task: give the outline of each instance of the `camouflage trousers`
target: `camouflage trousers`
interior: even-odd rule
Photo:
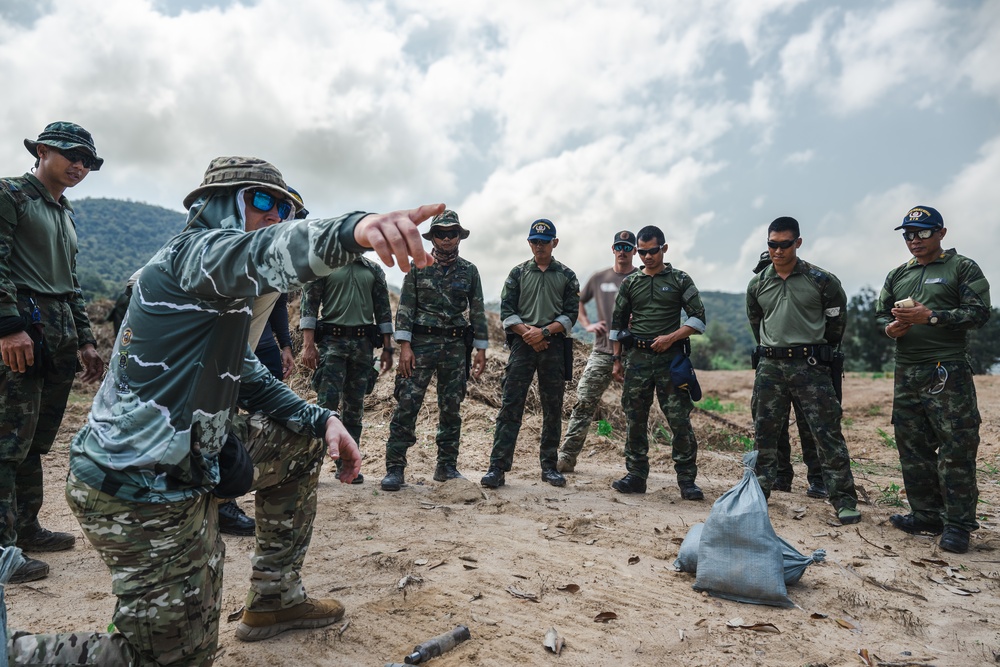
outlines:
[[[577,400],[573,408],[559,455],[559,459],[574,465],[585,443],[588,432],[600,400],[612,381],[613,361],[610,354],[594,350],[589,357],[582,376],[577,387]]]
[[[939,372],[937,364],[918,364],[896,365],[892,419],[906,493],[912,512],[918,519],[930,523],[941,523],[969,531],[979,529],[976,514],[978,495],[976,461],[980,439],[979,429],[981,421],[972,371],[965,362],[941,362],[948,376]]]
[[[364,400],[369,383],[377,372],[374,368],[373,347],[368,338],[351,338],[324,336],[318,340],[319,362],[311,380],[311,386],[317,393],[317,403],[322,407],[339,412],[344,425],[359,446],[361,440]]]
[[[79,482],[71,474],[66,487],[67,500],[85,534],[111,570],[113,591],[118,598],[113,618],[116,633],[68,633],[41,635],[14,634],[10,646],[12,665],[149,665],[210,666],[217,652],[225,547],[218,529],[217,501],[210,493],[171,504],[147,504],[121,500]],[[315,514],[319,465],[325,449],[323,441],[294,433],[259,414],[235,419],[234,432],[244,441],[255,467],[253,487],[256,491],[256,550],[251,559],[252,573],[246,607],[255,611],[272,611],[302,603],[306,596],[300,573],[311,536]]]
[[[41,457],[50,451],[61,423],[73,380],[78,368],[78,338],[69,305],[60,301],[39,297],[37,301],[44,326],[44,336],[51,363],[46,365],[38,357],[26,373],[16,373],[0,362],[0,547],[15,545],[17,532],[29,532],[37,528],[39,511],[43,502],[43,474]],[[28,305],[22,298],[18,303],[22,311]]]
[[[565,366],[563,345],[572,344],[571,339],[560,337],[552,338],[546,351],[538,352],[518,337],[511,339],[511,350],[502,382],[502,404],[497,418],[489,466],[508,471],[512,468],[515,447],[522,421],[526,398],[533,378],[537,372],[539,397],[542,409],[543,419],[540,441],[539,459],[543,470],[556,468],[561,432],[562,409],[565,390]]]
[[[810,484],[823,483],[822,467],[816,445],[800,406],[793,395],[792,400],[792,407],[800,440],[803,461],[807,468],[807,479]],[[776,480],[786,481],[790,485],[794,477],[794,470],[791,462],[790,425],[790,418],[786,415],[779,435],[776,448],[777,466]],[[754,418],[756,414],[757,395],[755,388],[751,398],[751,411]]]
[[[695,481],[697,474],[697,443],[690,420],[693,403],[687,390],[675,390],[670,380],[670,366],[673,355],[646,350],[633,349],[628,351],[622,398],[622,405],[627,421],[625,452],[626,468],[628,472],[643,479],[648,478],[649,470],[648,451],[649,447],[648,424],[649,414],[655,392],[672,434],[672,458],[678,482]]]
[[[754,417],[755,429],[755,446],[759,453],[756,474],[764,493],[768,496],[777,476],[777,449],[783,426],[786,431],[789,412],[794,400],[801,409],[801,418],[814,438],[821,465],[823,480],[828,490],[831,503],[837,510],[844,508],[856,509],[857,499],[853,475],[850,468],[850,457],[841,429],[842,410],[834,390],[829,366],[821,364],[809,365],[806,359],[777,360],[765,358],[761,360],[756,372],[754,387],[757,403]]]
[[[394,396],[398,402],[391,419],[389,436],[386,447],[386,468],[407,465],[406,451],[416,442],[415,432],[416,422],[427,389],[434,374],[437,373],[438,421],[436,437],[438,465],[457,465],[460,442],[462,421],[460,408],[466,392],[466,347],[463,341],[442,338],[440,342],[422,342],[412,345],[414,356],[413,370],[409,379],[396,375]]]

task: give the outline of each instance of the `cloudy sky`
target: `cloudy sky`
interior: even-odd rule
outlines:
[[[773,217],[791,214],[803,224],[803,257],[838,274],[850,295],[865,285],[880,286],[888,269],[909,257],[895,227],[911,205],[939,207],[950,230],[945,243],[978,260],[995,286],[1000,284],[1000,112],[1000,2],[912,0],[851,2],[783,0],[544,0],[390,0],[385,2],[333,0],[0,0],[0,87],[4,92],[0,165],[4,174],[21,174],[32,164],[20,141],[53,120],[73,120],[91,130],[106,164],[70,195],[132,199],[180,210],[182,197],[199,183],[210,158],[225,154],[255,155],[274,162],[320,217],[357,209],[383,211],[443,200],[473,232],[461,249],[482,271],[487,299],[495,298],[510,267],[530,257],[525,239],[530,221],[546,216],[556,223],[561,241],[555,256],[585,278],[611,262],[610,241],[615,230],[657,224],[667,233],[669,261],[689,272],[702,290],[743,291]]]

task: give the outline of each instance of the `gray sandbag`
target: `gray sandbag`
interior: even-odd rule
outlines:
[[[766,500],[754,473],[758,452],[752,451],[744,455],[744,475],[740,482],[721,496],[714,504],[703,528],[698,552],[697,575],[693,588],[717,597],[742,602],[792,608],[794,604],[788,597],[784,579],[782,546],[771,525]]]
[[[673,565],[677,571],[686,572],[693,574],[697,572],[698,556],[698,552],[704,523],[697,523],[691,526],[680,547],[678,556]]]
[[[809,564],[822,562],[825,560],[826,553],[824,549],[816,549],[810,556],[806,556],[800,553],[797,549],[784,539],[779,536],[778,539],[781,544],[782,550],[784,575],[784,579],[786,586],[798,583]]]
[[[809,556],[805,556],[783,538],[778,536],[782,549],[783,573],[786,587],[798,583],[809,565],[825,561],[826,554],[824,549],[817,549]],[[698,523],[691,526],[680,547],[678,556],[674,563],[675,571],[697,574],[698,552],[704,524]]]

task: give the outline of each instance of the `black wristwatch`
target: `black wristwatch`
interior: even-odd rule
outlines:
[[[928,324],[932,326],[937,325],[939,321],[939,315],[935,311],[931,311],[928,320]]]
[[[622,357],[621,356],[620,354],[613,354],[611,358],[613,362],[618,361],[620,361]]]
[[[543,327],[541,330],[542,335],[547,338],[551,336],[551,333],[548,327]]]

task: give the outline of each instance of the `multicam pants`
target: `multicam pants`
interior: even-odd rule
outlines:
[[[398,402],[391,419],[389,436],[386,447],[386,468],[407,465],[406,452],[416,441],[415,432],[416,420],[432,376],[437,372],[438,416],[438,427],[436,437],[438,465],[457,465],[462,423],[460,408],[466,392],[466,348],[464,341],[441,337],[420,335],[412,346],[414,357],[414,367],[409,379],[396,375],[394,396]]]
[[[980,440],[979,429],[981,421],[972,371],[966,363],[944,362],[940,365],[947,373],[946,380],[936,364],[897,364],[895,371],[892,419],[906,493],[911,509],[916,518],[929,523],[942,523],[969,531],[977,530],[976,510],[978,499],[976,460]]]
[[[15,545],[17,532],[37,529],[37,516],[43,502],[43,476],[41,456],[49,452],[59,429],[78,363],[78,340],[70,308],[67,303],[38,296],[37,302],[44,327],[44,337],[52,363],[47,369],[38,357],[26,373],[17,373],[0,362],[0,473],[0,547]],[[29,306],[22,298],[18,304],[23,310]]]
[[[509,472],[512,466],[515,447],[522,421],[525,403],[532,380],[537,370],[540,400],[543,414],[539,457],[542,470],[556,469],[561,430],[561,417],[565,387],[565,366],[563,345],[572,344],[571,338],[557,337],[551,339],[546,350],[538,352],[519,338],[512,339],[511,350],[502,383],[502,405],[497,417],[490,466]]]
[[[340,412],[344,426],[359,445],[362,431],[364,399],[370,378],[374,371],[373,346],[367,338],[349,338],[329,336],[323,336],[318,339],[319,362],[311,380],[311,386],[317,393],[317,403],[322,407]]]
[[[825,484],[828,490],[831,503],[838,510],[845,508],[856,509],[857,499],[849,454],[841,429],[842,410],[834,390],[829,366],[821,364],[810,365],[806,359],[777,360],[765,358],[761,360],[756,372],[754,389],[757,399],[755,422],[755,445],[759,452],[756,474],[765,494],[769,494],[777,475],[777,446],[783,425],[787,425],[788,416],[794,397],[801,409],[801,415],[815,439]]]
[[[68,633],[45,635],[14,634],[10,645],[11,665],[99,665],[103,667],[133,665],[210,666],[217,650],[225,546],[219,535],[216,500],[209,494],[171,504],[150,504],[122,501],[69,477],[65,495],[84,532],[112,572],[112,588],[118,600],[113,619],[116,633]],[[319,464],[325,449],[323,441],[294,433],[259,415],[235,419],[233,430],[244,442],[255,465],[256,515],[256,548],[246,608],[260,612],[292,607],[306,599],[300,575],[315,516]]]
[[[594,350],[589,357],[585,369],[577,387],[577,400],[570,417],[562,447],[559,452],[559,459],[574,465],[583,447],[598,404],[611,382],[614,363],[610,354]]]
[[[628,350],[622,398],[622,405],[627,421],[625,452],[627,472],[644,479],[648,478],[649,470],[648,450],[649,446],[648,429],[649,414],[655,392],[672,433],[672,458],[678,482],[695,481],[697,474],[697,443],[690,421],[690,414],[693,409],[693,402],[687,390],[676,391],[670,380],[671,354],[655,352],[651,350]]]

